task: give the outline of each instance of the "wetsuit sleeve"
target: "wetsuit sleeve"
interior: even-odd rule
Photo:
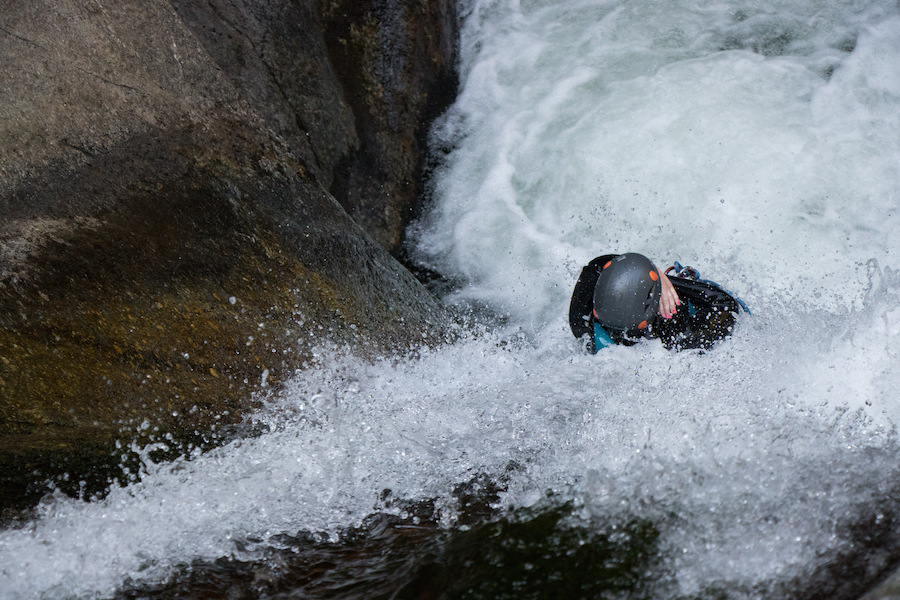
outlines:
[[[741,309],[736,299],[718,285],[711,282],[669,277],[684,304],[672,319],[656,319],[655,323],[656,327],[655,336],[660,338],[664,345],[670,349],[710,348],[717,342],[727,337],[733,330],[736,317]]]
[[[602,266],[616,255],[611,254],[597,257],[584,267],[575,285],[569,307],[569,323],[571,331],[576,338],[580,338],[585,335],[594,336],[592,316],[594,290]]]

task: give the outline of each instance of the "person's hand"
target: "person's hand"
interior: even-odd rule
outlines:
[[[665,274],[657,269],[660,276],[661,289],[659,307],[659,315],[665,319],[671,318],[676,312],[681,303],[677,293],[669,279]]]

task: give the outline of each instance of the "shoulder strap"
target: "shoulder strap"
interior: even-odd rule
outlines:
[[[742,299],[711,280],[701,278],[699,273],[695,268],[688,266],[683,266],[677,261],[665,271],[671,281],[675,281],[675,277],[679,278],[683,281],[694,281],[708,284],[707,289],[712,288],[718,292],[723,293],[736,302],[742,310],[748,314],[752,314],[749,308]],[[669,273],[674,272],[674,276]],[[736,308],[733,312],[738,312]]]
[[[745,308],[739,300],[716,283],[705,280],[697,280],[671,276],[669,278],[679,296],[701,306],[712,306],[718,309],[736,313]]]

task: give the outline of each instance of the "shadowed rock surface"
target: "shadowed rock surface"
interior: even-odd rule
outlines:
[[[122,455],[116,441],[160,439],[171,433],[174,445],[214,443],[251,408],[253,393],[277,384],[326,345],[369,355],[392,352],[439,339],[445,317],[432,296],[387,252],[396,249],[415,200],[421,160],[421,135],[452,83],[455,19],[449,2],[431,1],[388,10],[386,3],[320,3],[299,1],[252,3],[134,0],[107,4],[52,1],[25,3],[2,0],[0,13],[0,290],[0,507],[25,506],[45,492],[45,481],[67,472],[66,490],[99,491],[119,472]]]
[[[455,49],[457,34],[454,0],[420,0],[412,2],[377,0],[260,1],[251,3],[236,3],[219,0],[203,3],[192,0],[172,0],[173,5],[228,80],[264,120],[267,127],[279,134],[368,234],[389,251],[396,252],[420,194],[420,174],[425,134],[432,119],[452,100],[456,92]]]

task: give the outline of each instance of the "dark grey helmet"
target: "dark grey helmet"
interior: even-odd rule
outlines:
[[[658,312],[661,289],[659,272],[650,260],[641,254],[627,253],[615,257],[602,266],[594,291],[594,318],[611,333],[632,337],[643,336]]]

